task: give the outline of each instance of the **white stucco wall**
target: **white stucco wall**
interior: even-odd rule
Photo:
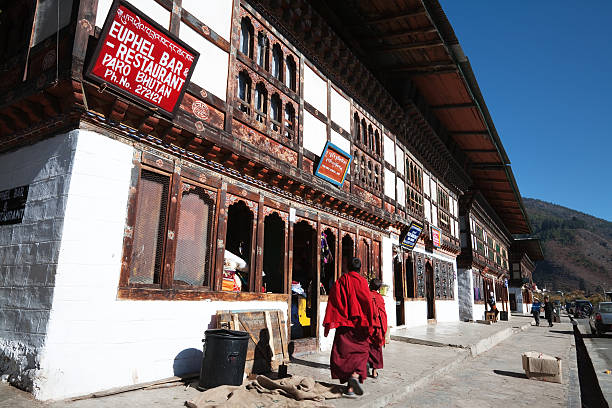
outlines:
[[[44,343],[51,307],[64,216],[77,132],[70,132],[0,155],[0,191],[29,184],[29,190],[22,223],[10,225],[0,225],[0,374],[9,375],[8,381],[31,392],[34,380],[38,374],[37,368]]]
[[[182,0],[182,8],[190,13],[195,17],[208,26],[223,38],[228,41],[230,40],[231,21],[233,2],[232,0],[222,0],[208,1],[204,8],[201,0]]]
[[[473,319],[474,321],[479,320],[485,320],[485,304],[483,303],[473,304]]]
[[[200,55],[192,74],[190,81],[210,92],[222,100],[226,101],[226,94],[228,78],[229,54],[214,44],[185,24],[180,23],[179,38],[198,51]],[[253,89],[257,85],[253,84]]]
[[[117,289],[120,273],[122,246],[132,165],[133,149],[129,146],[93,132],[80,131],[75,155],[55,282],[55,289],[46,343],[40,363],[40,371],[36,383],[35,396],[41,400],[56,399],[85,394],[104,389],[160,379],[179,374],[199,371],[203,336],[217,310],[279,309],[286,313],[286,302],[142,301],[117,300]]]
[[[316,155],[321,155],[327,141],[326,124],[318,119],[307,111],[304,111],[303,124],[303,147]]]
[[[404,302],[405,320],[404,327],[412,327],[426,325],[428,324],[427,315],[427,301],[423,300],[416,300],[414,301],[408,301]]]

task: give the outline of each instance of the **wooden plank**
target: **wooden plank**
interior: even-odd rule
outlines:
[[[280,311],[277,311],[277,319],[280,332],[280,337],[282,346],[283,360],[284,361],[288,361],[289,358],[288,351],[287,335],[286,334],[287,326],[285,325],[285,321],[282,319]]]
[[[272,352],[271,355],[271,359],[275,361],[275,356],[274,337],[274,333],[272,329],[272,327],[270,315],[269,311],[265,311],[264,313],[264,317],[266,325],[269,335],[269,342],[270,348]]]

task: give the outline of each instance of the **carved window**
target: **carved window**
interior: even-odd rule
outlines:
[[[438,186],[437,189],[438,216],[439,224],[440,229],[450,234],[450,223],[451,221],[449,213],[449,196],[447,192]]]
[[[246,72],[243,71],[239,73],[238,80],[238,97],[240,105],[239,108],[242,112],[249,114],[250,113],[251,95],[251,80]]]
[[[269,66],[269,42],[267,37],[264,33],[260,32],[258,34],[258,38],[257,45],[258,43],[257,63],[259,66],[267,70]]]
[[[361,122],[361,131],[362,143],[365,148],[367,145],[367,127],[366,123],[364,119],[362,119]]]
[[[367,148],[371,151],[373,150],[373,129],[371,125],[369,125],[368,128],[368,134],[367,143],[364,143]]]
[[[282,81],[283,67],[283,54],[281,49],[279,45],[275,44],[273,47],[272,67],[271,72],[273,77],[281,81]]]
[[[125,277],[121,279],[130,286],[161,287],[175,287],[188,286],[209,287],[211,282],[210,276],[211,266],[216,192],[185,179],[176,173],[172,174],[156,169],[143,167],[136,188],[135,200],[131,202],[133,218],[128,219],[128,229],[132,231],[131,235],[126,234],[124,241]],[[171,197],[178,197],[178,202],[172,206]]]
[[[290,90],[297,91],[297,75],[296,64],[292,56],[287,56],[285,63],[285,84]]]
[[[271,126],[272,130],[277,132],[280,131],[281,123],[281,117],[282,103],[278,94],[275,93],[271,98],[270,103],[270,112]]]
[[[261,123],[265,122],[266,118],[267,110],[267,91],[263,83],[257,83],[255,90],[255,102],[256,120]]]
[[[252,59],[253,57],[254,28],[249,18],[243,17],[241,21],[240,40],[240,51],[247,56]]]
[[[284,122],[285,136],[289,139],[294,139],[295,133],[295,110],[292,104],[288,103],[285,105],[284,118]]]
[[[380,155],[380,136],[378,130],[376,130],[374,134],[375,136],[375,141],[374,139],[375,147],[375,151],[376,155]]]
[[[360,121],[359,117],[357,113],[355,113],[354,116],[354,121],[353,138],[355,141],[359,141],[361,125],[360,127]]]

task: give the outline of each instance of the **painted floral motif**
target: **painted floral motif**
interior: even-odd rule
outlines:
[[[252,129],[238,121],[233,122],[234,135],[240,139],[280,159],[293,165],[297,165],[298,153],[286,147],[260,132]]]

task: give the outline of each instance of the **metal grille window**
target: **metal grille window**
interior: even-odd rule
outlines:
[[[166,227],[166,218],[168,203],[170,176],[146,170],[142,170],[138,191],[137,208],[136,213],[138,218],[134,227],[133,236],[132,258],[129,281],[130,283],[151,284],[160,284],[163,255],[164,238]]]
[[[174,284],[179,284],[197,286],[207,286],[209,281],[208,274],[210,268],[212,227],[216,194],[201,187],[183,183],[178,223],[176,257],[174,275]]]
[[[132,227],[132,236],[126,235],[126,248],[130,256],[127,265],[127,278],[124,284],[168,288],[179,286],[210,286],[210,275],[212,259],[212,240],[216,199],[216,192],[182,179],[178,173],[171,174],[158,170],[143,168],[140,173],[137,189],[135,205],[131,211],[133,215],[128,220],[128,229]]]

